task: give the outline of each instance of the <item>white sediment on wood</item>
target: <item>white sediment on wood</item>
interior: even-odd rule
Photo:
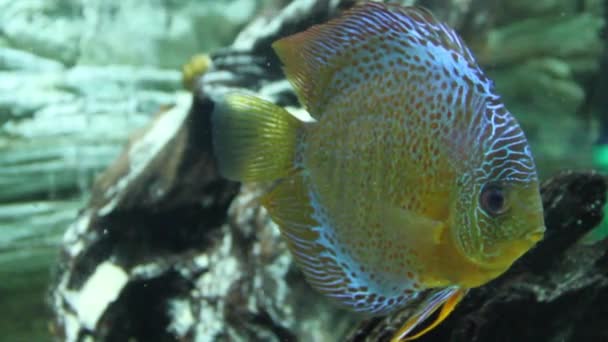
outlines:
[[[225,333],[225,327],[221,322],[225,322],[224,297],[230,288],[238,278],[242,276],[238,260],[231,254],[232,240],[232,235],[226,234],[222,239],[222,241],[215,253],[211,254],[209,258],[209,270],[196,280],[195,290],[199,295],[194,297],[200,298],[200,309],[196,314],[195,339],[198,341],[213,341],[217,339],[219,334]],[[172,321],[176,321],[175,316]]]
[[[109,201],[105,206],[100,209],[99,214],[104,215],[110,212],[119,201],[127,186],[143,172],[150,164],[158,154],[161,149],[166,146],[169,140],[175,137],[177,130],[184,126],[184,120],[186,119],[192,99],[190,93],[183,93],[176,97],[174,107],[168,111],[163,113],[157,118],[158,122],[141,138],[129,147],[128,154],[130,168],[129,173],[117,181],[116,185],[110,188],[105,195]]]
[[[95,330],[98,321],[107,308],[107,306],[117,298],[128,281],[128,275],[122,268],[108,261],[106,261],[98,266],[93,274],[76,293],[67,289],[65,298],[76,315],[83,329]]]
[[[176,338],[184,338],[187,333],[191,330],[193,326],[196,322],[194,317],[192,313],[192,309],[189,301],[185,300],[180,300],[176,299],[169,303],[169,314],[172,319],[168,327],[168,330],[175,334]]]

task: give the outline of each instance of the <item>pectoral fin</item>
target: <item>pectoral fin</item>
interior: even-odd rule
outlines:
[[[431,248],[435,245],[439,244],[443,232],[446,226],[444,222],[433,219],[416,213],[412,211],[392,206],[389,206],[381,209],[382,216],[386,225],[390,226],[391,230],[405,232],[405,238],[411,242],[413,248],[421,250]]]
[[[420,310],[407,320],[403,326],[393,335],[391,342],[397,342],[410,341],[419,338],[437,326],[448,316],[467,293],[467,289],[455,288],[448,288],[438,292],[433,296],[422,306]],[[441,309],[436,318],[428,325],[415,334],[410,336],[407,336],[415,327],[422,323],[437,310],[441,307]]]

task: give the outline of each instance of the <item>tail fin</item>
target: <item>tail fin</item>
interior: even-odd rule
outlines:
[[[214,148],[220,172],[226,178],[239,181],[265,181],[274,180],[286,176],[293,167],[294,163],[296,143],[296,134],[301,122],[284,109],[270,102],[249,95],[237,94],[231,94],[226,97],[224,102],[219,104],[212,114],[212,131]]]

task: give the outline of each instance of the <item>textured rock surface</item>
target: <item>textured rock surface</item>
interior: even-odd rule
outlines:
[[[46,71],[23,70],[0,73],[0,164],[0,265],[0,278],[5,279],[30,279],[32,282],[4,281],[0,284],[2,303],[10,307],[21,303],[19,311],[32,318],[32,323],[41,324],[35,317],[45,312],[42,302],[44,289],[47,285],[50,263],[57,257],[57,247],[61,242],[61,234],[86,202],[90,185],[95,175],[115,159],[131,132],[145,124],[160,107],[171,105],[179,94],[180,73],[175,71],[101,67],[87,71],[97,71],[100,77],[94,77],[92,72],[85,78],[77,76],[82,68],[77,68]],[[31,335],[36,332],[46,336],[46,323],[28,328],[23,326],[22,315],[0,319],[0,330],[11,340],[42,340]],[[38,289],[37,294],[23,291],[34,288]]]
[[[93,64],[115,63],[137,65],[151,65],[165,67],[179,67],[189,56],[201,51],[208,51],[223,45],[230,41],[240,26],[244,25],[267,1],[239,0],[195,1],[173,0],[169,1],[105,0],[75,1],[71,0],[48,1],[44,0],[23,1],[1,0],[0,5],[0,37],[8,46],[58,61],[68,66],[80,63]]]

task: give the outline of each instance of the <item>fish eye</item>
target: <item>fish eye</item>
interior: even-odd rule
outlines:
[[[506,198],[505,193],[503,188],[500,184],[494,183],[487,183],[482,189],[479,200],[481,208],[490,216],[497,216],[507,211],[508,207],[506,202]]]

